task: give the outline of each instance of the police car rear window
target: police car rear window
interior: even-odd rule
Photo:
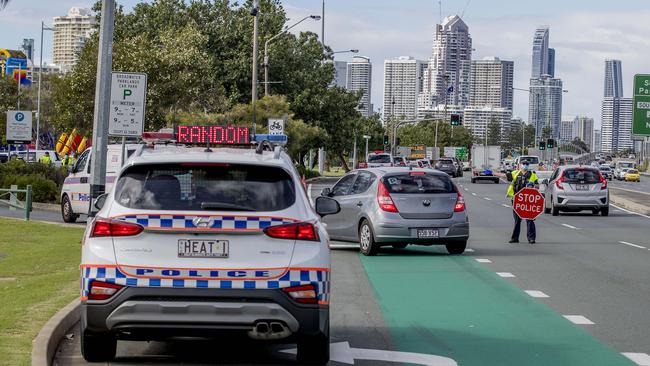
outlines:
[[[116,201],[123,206],[136,209],[163,210],[242,211],[275,211],[285,209],[294,204],[296,196],[295,187],[289,174],[281,168],[238,164],[171,164],[137,165],[126,170],[119,179],[116,186]]]
[[[383,182],[390,194],[402,194],[445,193],[454,193],[455,189],[450,179],[446,176],[439,174],[434,174],[419,172],[412,172],[403,174],[387,176],[383,178]]]

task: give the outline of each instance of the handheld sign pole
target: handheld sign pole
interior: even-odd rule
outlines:
[[[102,0],[102,6],[99,41],[99,50],[98,54],[95,101],[94,110],[93,133],[91,162],[90,179],[90,201],[88,213],[89,217],[94,217],[97,210],[94,205],[96,200],[105,190],[108,129],[108,120],[110,112],[110,101],[112,61],[112,50],[115,8],[115,4],[114,0]]]

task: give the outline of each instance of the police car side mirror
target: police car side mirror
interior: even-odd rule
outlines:
[[[107,197],[107,193],[100,195],[95,201],[94,205],[96,209],[101,210],[106,201]]]
[[[321,192],[321,196],[325,197],[329,197],[331,194],[331,189],[329,188],[324,188]]]
[[[331,198],[322,196],[316,198],[315,205],[316,212],[322,217],[339,213],[341,209],[339,203],[335,200]]]

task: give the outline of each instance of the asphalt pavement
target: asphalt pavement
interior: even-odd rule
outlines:
[[[385,365],[379,359],[405,363],[442,365],[441,356],[460,365],[604,365],[650,365],[650,317],[647,312],[650,301],[650,240],[649,219],[614,207],[608,217],[594,216],[590,213],[543,215],[536,220],[538,235],[536,244],[507,244],[512,228],[512,211],[505,197],[506,184],[470,183],[467,177],[457,181],[466,200],[471,222],[470,250],[461,256],[449,256],[442,247],[410,246],[403,250],[385,249],[377,257],[362,257],[354,249],[334,249],[333,254],[333,276],[331,318],[333,360],[330,364]],[[113,365],[149,364],[208,364],[235,365],[296,364],[291,353],[281,352],[286,346],[260,344],[243,341],[221,343],[207,342],[118,342],[118,357]],[[56,365],[84,365],[79,350],[78,333],[60,344]],[[313,181],[308,187],[311,198],[317,196],[322,188],[334,183],[335,179]]]

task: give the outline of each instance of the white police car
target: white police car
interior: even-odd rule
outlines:
[[[115,358],[117,340],[156,340],[192,336],[209,337],[238,332],[254,339],[297,343],[297,358],[303,364],[326,364],[329,358],[330,255],[328,245],[329,238],[319,217],[339,212],[338,202],[321,196],[313,209],[289,157],[278,146],[272,151],[262,151],[261,145],[256,149],[190,147],[174,145],[144,146],[136,151],[121,170],[111,191],[97,200],[98,215],[88,223],[83,242],[81,272],[81,341],[83,357],[89,361],[106,361]]]

